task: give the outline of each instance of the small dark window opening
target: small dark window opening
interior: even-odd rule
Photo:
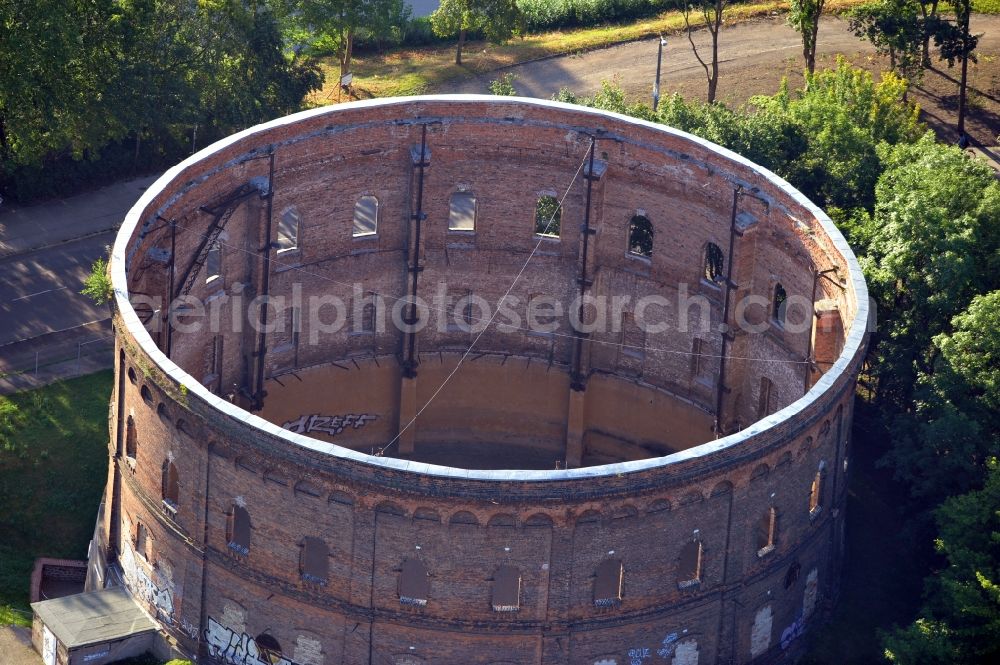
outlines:
[[[493,610],[497,612],[515,612],[519,610],[519,602],[521,586],[521,578],[520,571],[513,566],[503,565],[495,572],[494,579],[492,605]]]
[[[757,522],[754,527],[755,548],[758,556],[763,556],[774,550],[775,535],[776,527],[776,511],[772,506]]]
[[[137,382],[137,375],[134,369],[130,367],[127,371],[128,377],[131,383],[136,384]]]
[[[251,534],[251,521],[248,511],[244,508],[238,505],[233,505],[229,521],[228,548],[237,554],[244,556],[248,555],[249,551]]]
[[[305,537],[303,541],[300,564],[300,572],[302,580],[311,583],[325,585],[328,579],[329,555],[327,544],[323,540],[313,537]]]
[[[758,418],[762,418],[768,415],[771,411],[771,404],[772,382],[766,377],[762,377],[760,381],[758,400]]]
[[[711,242],[706,245],[705,258],[704,275],[707,280],[717,283],[724,280],[724,256],[721,248],[717,245]]]
[[[786,313],[787,293],[783,286],[777,282],[774,289],[772,316],[777,323],[784,325]]]
[[[137,456],[137,438],[135,422],[132,416],[127,416],[125,450],[126,457],[134,462]]]
[[[362,311],[361,332],[368,333],[375,333],[376,315],[376,307],[374,301],[368,301],[363,307]]]
[[[617,605],[622,601],[623,579],[623,565],[621,561],[616,559],[609,559],[601,562],[597,568],[594,583],[594,604],[598,607],[612,607]]]
[[[144,384],[141,388],[140,393],[143,400],[148,404],[152,404],[153,398],[150,389]]]
[[[549,195],[543,195],[537,200],[536,207],[535,234],[550,237],[559,237],[560,233],[561,213],[561,208],[556,197]]]
[[[820,468],[815,475],[811,485],[809,507],[810,515],[814,515],[818,513],[822,506],[823,476],[823,469]]]
[[[398,593],[401,604],[421,607],[426,606],[429,593],[429,577],[424,565],[419,559],[408,558],[403,561],[400,572],[398,586]]]
[[[629,253],[633,255],[648,258],[652,257],[653,247],[654,233],[652,225],[649,219],[641,215],[637,215],[632,217],[629,223],[628,248]]]
[[[214,240],[209,247],[206,257],[206,282],[212,282],[221,276],[221,244],[219,240]]]
[[[701,540],[694,540],[687,543],[682,547],[680,555],[678,573],[678,585],[682,588],[692,586],[701,582],[702,570],[702,560],[703,548]]]
[[[163,462],[162,473],[162,495],[163,501],[176,511],[179,501],[179,482],[178,473],[175,464],[168,460]]]
[[[273,636],[267,633],[264,633],[257,636],[255,639],[260,659],[273,665],[278,665],[283,659],[281,645]]]
[[[784,587],[786,590],[792,587],[797,582],[801,569],[801,565],[797,562],[793,562],[790,566],[786,574],[784,582]]]
[[[150,539],[147,528],[143,523],[138,523],[136,528],[135,547],[136,552],[145,559],[148,561],[149,557]]]

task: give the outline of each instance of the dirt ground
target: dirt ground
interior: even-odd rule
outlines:
[[[16,626],[0,626],[0,659],[6,665],[42,665],[43,661],[39,655],[31,646],[31,638],[29,629]]]
[[[793,89],[801,85],[803,65],[800,36],[788,26],[781,15],[724,28],[720,36],[720,75],[718,99],[735,106],[758,94],[774,94],[782,78],[787,76]],[[519,93],[548,99],[563,86],[581,95],[596,92],[602,80],[614,80],[634,99],[649,100],[656,66],[657,40],[645,40],[609,48],[528,63],[510,69],[517,77],[514,85]],[[1000,15],[973,15],[971,30],[981,34],[977,64],[970,63],[969,116],[966,129],[975,143],[986,147],[999,144],[1000,124]],[[959,67],[947,68],[947,63],[934,59],[934,65],[912,89],[912,99],[921,107],[923,120],[946,141],[957,140],[956,129]],[[858,39],[848,29],[847,21],[833,16],[824,18],[819,33],[817,67],[832,67],[838,54],[875,73],[888,68],[888,60],[875,54],[870,44]],[[670,37],[664,53],[660,92],[663,98],[675,92],[692,99],[706,99],[706,78],[684,34]],[[489,80],[497,77],[497,72],[483,77],[449,84],[437,92],[487,92]],[[695,35],[695,43],[704,48],[708,44],[705,31]]]

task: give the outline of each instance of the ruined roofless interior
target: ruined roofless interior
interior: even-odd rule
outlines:
[[[779,654],[783,626],[834,597],[842,534],[852,393],[866,342],[867,293],[853,254],[830,220],[784,181],[737,155],[672,128],[555,102],[478,95],[376,100],[299,113],[229,137],[173,168],[148,190],[129,214],[117,241],[111,270],[117,297],[115,326],[119,352],[104,546],[111,561],[129,557],[134,579],[148,559],[135,557],[138,526],[153,558],[171,561],[169,609],[146,600],[185,651],[233,662],[207,634],[225,617],[252,638],[265,623],[291,664],[296,626],[251,618],[266,589],[333,622],[323,662],[381,662],[345,635],[359,616],[369,649],[394,650],[403,639],[412,662],[500,663],[472,652],[528,633],[539,639],[510,662],[629,662],[611,646],[645,640],[654,648],[682,622],[705,662]],[[467,578],[440,569],[418,603],[403,592],[407,551],[461,565],[493,544],[490,528],[521,530],[533,525],[573,539],[588,515],[606,526],[582,560],[560,561],[554,540],[500,548],[483,574]],[[515,599],[507,604],[488,602],[494,566],[522,555]],[[614,529],[683,534],[663,552],[622,554],[627,548]],[[188,556],[171,531],[217,553],[221,573],[181,571]],[[303,537],[331,540],[321,588],[305,571]],[[333,552],[336,535],[308,533],[340,509],[356,534],[347,552]],[[808,566],[812,587],[774,600],[792,565]],[[480,528],[491,545],[461,555],[453,525]],[[685,542],[697,542],[696,584],[666,584],[677,567],[692,566]],[[442,630],[469,638],[452,658],[432,658]],[[707,595],[743,581],[744,609]],[[214,583],[223,589],[247,571],[246,592],[211,601]],[[616,562],[617,591],[598,590],[604,560]],[[467,586],[434,594],[450,576]],[[766,640],[758,623],[767,586]],[[574,590],[553,591],[557,570]],[[401,520],[388,535],[377,521]],[[249,510],[246,535],[233,532]],[[669,514],[678,528],[653,522]]]

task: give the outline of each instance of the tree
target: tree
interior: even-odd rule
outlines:
[[[970,665],[1000,661],[1000,642],[995,638],[1000,632],[1000,466],[995,458],[988,463],[988,474],[983,488],[950,498],[934,513],[939,534],[935,547],[948,564],[941,571],[925,580],[925,605],[918,620],[906,629],[896,631],[885,640],[885,653],[889,660],[900,665]]]
[[[331,49],[337,54],[341,78],[350,71],[355,39],[358,33],[364,31],[377,40],[386,36],[395,29],[401,29],[408,21],[411,9],[401,0],[283,0],[283,18],[296,40],[315,46],[319,44]]]
[[[857,37],[868,40],[880,55],[888,56],[890,61],[890,69],[911,80],[919,78],[922,67],[921,49],[925,33],[925,24],[919,15],[922,5],[916,0],[877,0],[855,8],[849,14],[849,28]]]
[[[825,4],[825,0],[791,0],[788,20],[790,25],[802,35],[803,49],[803,55],[807,70],[809,74],[814,73],[819,23]]]
[[[719,73],[718,43],[723,17],[723,11],[728,4],[728,0],[685,0],[682,12],[685,23],[686,32],[693,51],[696,58],[705,71],[708,85],[708,91],[707,98],[709,103],[715,102],[716,98]],[[693,11],[700,13],[701,19],[711,38],[711,57],[710,62],[706,62],[699,52],[692,35],[693,28],[691,24],[690,17]]]
[[[1000,187],[987,164],[967,157],[960,149],[938,144],[930,132],[914,145],[884,146],[878,153],[886,168],[876,186],[876,208],[864,237],[868,252],[861,260],[873,296],[878,300],[881,320],[876,349],[880,397],[897,410],[909,410],[918,376],[932,373],[937,354],[932,343],[935,336],[948,331],[952,318],[959,314],[977,293],[989,289],[993,277],[986,271],[989,260],[997,252],[995,221],[1000,215]]]
[[[456,66],[462,64],[462,50],[469,32],[481,32],[487,40],[493,43],[503,43],[520,32],[522,16],[516,0],[442,0],[437,10],[432,13],[430,18],[434,34],[443,37],[451,37],[458,35],[455,62]]]
[[[955,11],[955,21],[951,22],[941,19],[939,15],[928,27],[942,59],[948,62],[949,67],[953,67],[956,61],[961,62],[961,69],[959,89],[959,103],[957,129],[961,140],[965,138],[965,122],[967,107],[968,60],[977,61],[974,52],[978,45],[979,35],[971,35],[969,24],[973,0],[956,0],[952,3]]]

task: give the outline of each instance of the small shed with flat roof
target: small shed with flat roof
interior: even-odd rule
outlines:
[[[32,603],[33,615],[32,642],[41,654],[45,665],[101,665],[155,650],[158,626],[148,613],[139,606],[126,589],[121,587],[83,593]]]

